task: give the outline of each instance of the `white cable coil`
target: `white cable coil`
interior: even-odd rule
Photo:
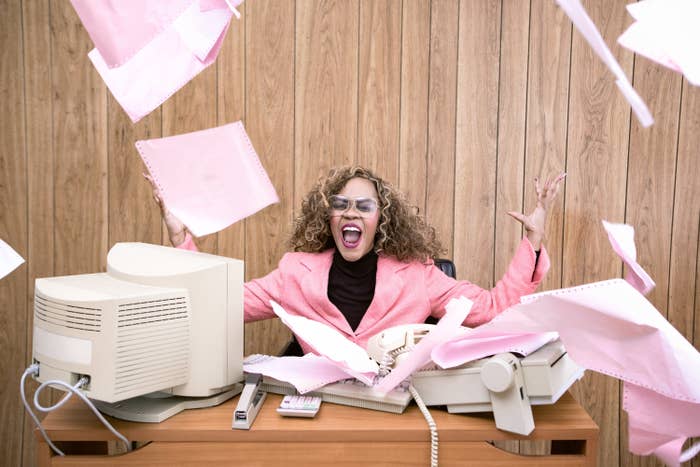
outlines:
[[[111,433],[112,433],[120,440],[125,443],[127,451],[131,451],[131,444],[127,438],[116,430],[104,417],[87,397],[78,390],[90,381],[84,375],[73,387],[63,381],[57,380],[52,380],[42,383],[37,389],[34,394],[33,402],[36,409],[42,412],[50,412],[61,407],[75,394],[86,404]],[[33,364],[25,370],[22,376],[20,384],[21,396],[25,408],[32,418],[49,446],[60,456],[66,455],[51,442],[41,423],[31,409],[26,399],[25,390],[25,383],[27,376],[39,374],[39,364]],[[39,400],[40,393],[48,386],[59,386],[65,388],[68,392],[60,401],[53,405],[48,407],[42,406]]]

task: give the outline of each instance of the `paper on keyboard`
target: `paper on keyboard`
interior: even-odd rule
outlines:
[[[274,312],[282,321],[286,325],[318,354],[323,356],[335,363],[348,374],[369,385],[373,385],[374,377],[378,372],[378,364],[372,360],[364,349],[348,339],[336,330],[322,323],[304,317],[292,315],[286,312],[282,306],[271,300],[271,305]]]
[[[21,256],[10,247],[7,243],[0,239],[0,280],[26,261]]]
[[[307,353],[304,357],[280,357],[257,355],[251,355],[244,360],[243,367],[244,372],[266,375],[280,381],[284,381],[293,385],[301,395],[325,385],[349,378],[349,375],[335,364],[322,356]]]

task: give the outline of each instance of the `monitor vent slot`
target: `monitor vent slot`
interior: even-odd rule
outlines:
[[[100,332],[102,320],[102,309],[98,308],[85,307],[51,300],[35,292],[34,309],[34,315],[35,319],[57,326],[83,331],[94,332]]]
[[[189,373],[189,362],[190,340],[188,303],[186,297],[169,300],[159,300],[121,305],[119,309],[118,327],[117,332],[114,395],[121,397],[131,397],[131,394],[142,394],[144,390],[152,390],[161,389],[166,386],[174,386],[186,383]],[[172,311],[181,307],[181,311]]]
[[[124,328],[134,327],[151,324],[187,319],[188,315],[187,297],[175,297],[173,298],[168,298],[120,304],[118,311],[118,328]]]

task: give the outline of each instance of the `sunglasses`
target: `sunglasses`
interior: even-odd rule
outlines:
[[[372,198],[361,197],[355,198],[350,198],[340,195],[334,195],[329,197],[330,205],[329,210],[332,216],[340,215],[353,208],[360,214],[372,214],[377,210],[378,206],[377,201]]]

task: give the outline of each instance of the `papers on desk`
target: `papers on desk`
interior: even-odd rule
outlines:
[[[5,242],[0,238],[0,280],[7,275],[23,263],[25,260]]]
[[[370,386],[374,385],[379,366],[362,347],[349,340],[338,331],[322,323],[288,313],[277,302],[271,301],[272,309],[280,318],[298,337],[309,345],[317,355],[308,354],[302,358],[296,357],[269,357],[264,360],[258,358],[245,363],[244,371],[260,373],[273,378],[293,384],[302,394],[327,384],[352,377]],[[380,393],[387,393],[397,386],[412,373],[429,362],[432,348],[450,338],[460,331],[460,326],[471,309],[472,302],[464,297],[457,300],[451,300],[446,309],[446,313],[435,328],[422,339],[417,348],[395,367],[392,371],[377,387]],[[384,383],[388,378],[390,382]]]
[[[373,384],[374,378],[378,372],[378,365],[369,356],[363,348],[347,339],[338,331],[320,322],[300,316],[290,315],[282,306],[271,300],[271,305],[274,312],[296,335],[310,346],[317,354],[322,356],[346,374],[345,378],[351,376],[369,385]],[[268,375],[284,381],[294,382],[268,374]]]

